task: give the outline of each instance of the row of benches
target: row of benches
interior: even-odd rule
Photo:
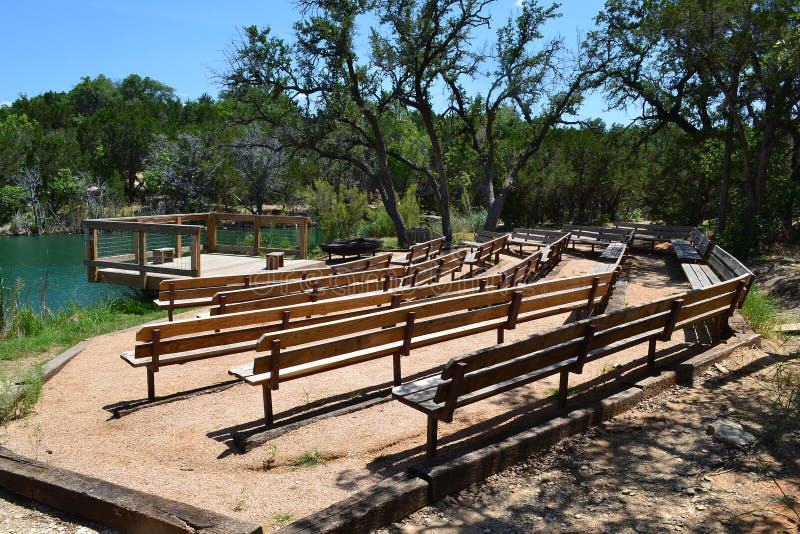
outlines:
[[[466,251],[461,250],[428,262],[436,265],[427,267],[424,263],[413,267],[414,273],[404,278],[389,278],[380,276],[374,271],[357,272],[330,278],[348,277],[349,285],[329,285],[322,289],[316,281],[303,280],[218,294],[214,296],[210,316],[187,319],[145,326],[138,331],[136,339],[142,342],[133,351],[124,353],[121,357],[133,367],[147,367],[148,398],[155,399],[154,375],[160,367],[253,350],[257,339],[265,333],[289,326],[310,325],[338,318],[360,315],[374,311],[376,306],[396,307],[410,300],[440,298],[452,294],[510,288],[523,284],[552,268],[560,258],[560,254],[550,254],[542,262],[543,252],[536,252],[521,262],[494,275],[448,282],[437,282],[441,276],[461,268]],[[416,280],[417,284],[405,283]]]
[[[512,343],[485,348],[450,360],[437,376],[394,387],[393,398],[427,415],[427,455],[435,455],[437,450],[438,422],[452,422],[455,409],[554,375],[560,375],[558,398],[560,407],[566,407],[570,373],[581,374],[585,364],[637,345],[648,343],[648,368],[654,371],[656,341],[669,341],[674,330],[713,320],[713,342],[719,341],[730,317],[743,300],[746,286],[752,281],[747,274],[721,284],[575,322]]]

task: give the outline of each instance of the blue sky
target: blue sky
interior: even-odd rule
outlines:
[[[182,99],[196,98],[206,91],[215,97],[219,90],[212,73],[225,70],[225,52],[238,37],[238,28],[248,25],[270,26],[276,34],[290,39],[292,24],[299,16],[292,0],[230,0],[226,2],[203,0],[0,0],[3,15],[0,20],[0,104],[11,102],[21,94],[33,96],[49,90],[67,91],[84,76],[94,77],[102,73],[115,81],[133,73],[154,78],[172,87]],[[593,27],[593,18],[602,7],[602,0],[562,0],[560,9],[562,17],[548,25],[548,35],[562,34],[571,45],[579,32],[585,33]],[[608,123],[625,121],[625,114],[616,111],[606,112],[600,94],[588,98],[581,115],[604,118]],[[494,25],[499,26],[515,11],[518,0],[499,0],[493,9]]]

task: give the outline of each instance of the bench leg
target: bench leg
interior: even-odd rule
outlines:
[[[648,348],[647,371],[649,375],[655,375],[655,359],[656,343],[656,339],[650,339]]]
[[[402,357],[400,353],[393,353],[393,386],[400,386],[402,382],[401,371],[401,357]]]
[[[149,366],[146,368],[147,372],[147,380],[148,400],[152,401],[155,400],[155,395],[154,376],[155,372],[152,367]]]
[[[262,392],[264,407],[264,417],[266,426],[271,426],[273,423],[273,413],[272,398],[271,389],[268,384],[262,384]]]
[[[566,371],[561,371],[560,375],[559,398],[559,402],[558,404],[559,408],[566,408],[569,388],[568,385],[569,371],[565,370]]]
[[[712,337],[712,341],[714,344],[718,343],[721,339],[723,328],[723,318],[720,316],[714,318],[713,323],[712,331],[711,333]]]
[[[427,432],[426,457],[432,457],[436,455],[437,445],[438,424],[438,420],[431,415],[427,415]]]
[[[499,327],[497,331],[497,344],[501,344],[504,343],[504,331],[505,331],[504,327]]]
[[[173,313],[174,309],[172,305],[171,304],[168,308],[168,321],[171,322],[173,321]]]

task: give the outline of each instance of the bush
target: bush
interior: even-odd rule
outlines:
[[[768,334],[773,331],[778,321],[778,307],[770,295],[753,287],[748,294],[742,308],[742,314],[747,321],[754,330],[762,334]]]
[[[26,204],[25,200],[26,196],[24,189],[15,185],[5,185],[0,188],[0,224],[10,222],[15,214],[25,208]]]
[[[341,239],[355,236],[360,228],[360,224],[367,210],[367,195],[356,188],[345,188],[337,192],[332,185],[322,180],[316,180],[313,186],[306,191],[306,200],[315,219],[329,239]]]

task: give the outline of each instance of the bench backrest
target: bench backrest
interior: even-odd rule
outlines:
[[[475,242],[480,243],[486,243],[496,239],[503,236],[508,234],[501,232],[496,232],[484,230],[477,230],[475,233]]]
[[[392,266],[387,268],[367,271],[361,271],[290,281],[278,284],[263,285],[250,288],[219,292],[214,295],[211,301],[213,305],[218,305],[222,302],[229,304],[262,299],[277,296],[330,287],[336,287],[371,281],[383,280],[387,278],[397,278],[405,275],[406,268],[402,266]]]
[[[615,229],[628,230],[634,230],[637,237],[644,237],[666,241],[674,239],[687,239],[693,227],[689,226],[673,225],[666,225],[639,223],[616,222],[613,226]]]
[[[438,282],[440,278],[449,274],[460,271],[462,269],[467,252],[465,249],[460,249],[446,255],[442,255],[432,259],[408,266],[405,275],[404,285],[408,285],[413,286],[428,283],[432,281]]]
[[[542,251],[536,251],[525,258],[517,264],[504,270],[499,273],[500,279],[498,287],[513,287],[519,284],[524,284],[533,276],[538,273],[540,263],[542,256]]]
[[[612,229],[603,227],[574,225],[564,225],[563,231],[569,232],[573,239],[587,239],[596,240],[602,242],[629,242],[633,236],[633,230],[628,231],[619,229]]]
[[[535,242],[533,243],[548,244],[554,242],[563,236],[565,232],[560,230],[555,230],[532,228],[513,228],[512,239],[520,239]]]
[[[248,274],[221,276],[174,279],[161,281],[159,285],[159,301],[169,301],[171,296],[174,301],[211,297],[222,291],[244,289],[252,287],[325,276],[334,274],[384,268],[388,267],[393,254],[389,253],[369,258],[341,264],[331,267],[324,267],[294,270],[281,270]]]
[[[509,236],[508,234],[501,234],[501,235],[483,243],[476,248],[475,258],[477,262],[482,263],[486,262],[494,255],[507,247]]]
[[[414,262],[420,259],[427,259],[438,255],[441,251],[445,241],[444,237],[440,237],[425,242],[412,245],[409,247],[409,251],[406,256],[406,261],[410,263]]]
[[[559,372],[568,364],[576,372],[580,372],[584,363],[604,357],[634,345],[656,338],[668,340],[674,330],[691,326],[718,316],[730,316],[742,294],[749,277],[743,276],[719,285],[674,296],[583,320],[530,336],[515,342],[483,349],[451,359],[444,367],[440,376],[443,381],[438,387],[434,399],[436,403],[446,403],[442,419],[448,420],[457,404],[457,399],[529,375],[537,379]]]
[[[697,228],[692,228],[689,238],[690,241],[701,257],[706,258],[713,247],[712,241],[707,237]]]
[[[395,352],[404,348],[411,349],[495,329],[507,323],[511,328],[518,323],[578,309],[590,309],[600,304],[608,292],[612,275],[608,274],[574,277],[441,299],[433,302],[425,302],[327,323],[269,333],[262,336],[257,343],[257,351],[271,351],[268,355],[255,357],[253,370],[256,375],[356,352],[364,359]],[[272,367],[275,350],[280,351],[276,369]]]

